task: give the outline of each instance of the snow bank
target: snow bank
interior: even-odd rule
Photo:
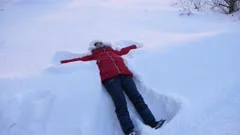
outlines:
[[[56,73],[56,71],[64,67],[55,67],[56,70],[51,69],[49,72],[53,75],[45,74],[38,78],[31,81],[24,79],[17,80],[15,79],[11,81],[7,80],[2,84],[6,90],[11,91],[19,90],[20,91],[19,95],[15,95],[8,99],[0,98],[2,99],[1,103],[6,103],[2,106],[11,106],[5,109],[2,117],[8,121],[0,121],[4,130],[1,130],[1,134],[10,135],[20,134],[21,135],[25,134],[32,135],[41,135],[45,134],[48,135],[57,134],[61,135],[70,134],[68,135],[87,134],[92,135],[97,133],[102,134],[121,135],[122,133],[114,111],[114,107],[110,98],[101,85],[97,74],[95,74],[96,70],[94,71],[88,70],[80,63],[75,65],[67,65],[61,71]],[[148,88],[145,87],[137,81],[138,88],[143,95],[157,119],[166,118],[169,123],[176,115],[182,107],[181,100],[178,100],[173,97],[154,92]],[[145,134],[152,134],[153,130],[143,125],[133,108],[130,105],[130,112],[136,126],[139,130]],[[72,66],[77,66],[78,70],[72,72]],[[95,63],[91,63],[90,67],[94,67]],[[17,84],[21,85],[20,90]]]
[[[14,91],[18,95],[9,96],[9,99],[0,98],[3,100],[0,103],[5,103],[4,107],[9,104],[13,106],[5,110],[2,118],[7,119],[7,124],[2,120],[2,126],[7,127],[0,131],[2,134],[11,135],[19,134],[44,135],[54,135],[52,134],[64,135],[68,134],[73,135],[85,134],[92,135],[97,133],[102,134],[121,135],[122,133],[121,129],[114,111],[114,107],[110,97],[106,92],[101,84],[100,79],[95,61],[89,62],[79,62],[61,65],[50,66],[41,74],[33,78],[11,79],[12,80],[3,79],[0,86],[9,91]],[[166,119],[168,124],[175,117],[185,105],[181,98],[157,92],[146,86],[136,74],[135,80],[137,87],[157,119]],[[158,132],[144,125],[129,100],[127,100],[131,116],[138,131],[145,135],[151,135]],[[80,56],[79,53],[72,53],[65,51],[67,52],[56,53],[55,59],[56,61],[65,58],[72,58],[76,56]],[[16,112],[13,118],[12,114],[11,111]],[[13,102],[15,103],[9,103],[9,101]],[[5,96],[8,93],[4,93]]]
[[[75,129],[84,134],[92,134],[96,133],[114,135],[121,135],[122,133],[121,129],[114,111],[115,110],[113,105],[111,99],[99,82],[94,82],[98,84],[94,89],[86,91],[94,91],[90,97],[95,99],[93,109],[96,108],[95,112],[97,112],[91,116],[87,116],[93,119],[85,119],[86,121],[90,121],[91,124],[88,126]],[[162,93],[158,93],[150,88],[144,85],[144,82],[141,81],[137,74],[135,74],[135,81],[138,88],[140,92],[149,106],[153,113],[158,120],[163,118],[170,122],[184,106],[186,106],[182,99],[175,96],[167,95]],[[91,66],[91,68],[96,67],[95,61],[89,62],[80,62],[82,61],[74,63],[66,64],[59,66],[53,66],[48,68],[47,71],[51,71],[49,72],[54,73],[63,74],[75,72],[74,74],[82,75],[84,73],[80,72],[87,69],[83,66],[88,66],[88,70]],[[150,135],[157,131],[152,129],[144,125],[130,102],[127,100],[132,118],[136,127],[142,134],[146,135]],[[62,51],[55,54],[53,62],[58,64],[60,59],[68,59],[84,56],[80,53],[73,53],[65,51]],[[114,44],[122,47],[133,44],[140,44],[140,43],[129,41],[123,41],[125,40],[114,43]],[[89,74],[85,72],[85,76],[89,76]],[[99,78],[99,75],[95,75],[96,78]],[[91,130],[91,127],[95,127],[94,130]],[[88,95],[82,95],[78,97],[84,96],[85,97]],[[89,115],[90,112],[84,112]],[[93,72],[98,73],[98,70]],[[62,130],[61,132],[57,134],[62,134]],[[55,119],[60,119],[59,117]],[[98,90],[96,94],[96,90]]]
[[[0,24],[0,57],[1,61],[0,72],[0,135],[93,135],[97,133],[101,135],[110,134],[120,135],[121,131],[114,113],[114,108],[110,98],[101,85],[98,71],[95,61],[87,62],[78,62],[59,66],[59,60],[72,57],[79,57],[85,54],[89,41],[96,38],[111,41],[117,41],[121,39],[130,39],[144,43],[144,48],[132,51],[124,57],[125,62],[134,73],[134,78],[138,88],[143,95],[157,119],[164,117],[169,121],[161,130],[153,130],[143,124],[129,102],[129,108],[136,127],[145,135],[177,135],[209,135],[224,134],[239,135],[239,112],[240,108],[239,95],[240,72],[239,53],[238,37],[240,28],[238,23],[232,21],[229,17],[208,13],[198,13],[191,17],[179,16],[177,12],[171,8],[167,7],[165,9],[157,7],[125,8],[125,5],[120,8],[101,6],[80,8],[77,3],[76,8],[72,8],[68,5],[62,5],[57,2],[52,5],[42,4],[31,5],[27,1],[23,4],[13,5],[5,8],[0,14],[1,19]],[[127,40],[117,43],[120,48],[130,44]],[[56,54],[48,68],[43,71],[55,52]],[[28,77],[33,72],[38,74]],[[76,49],[80,52],[72,52]]]

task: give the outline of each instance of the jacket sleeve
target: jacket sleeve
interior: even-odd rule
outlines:
[[[119,51],[116,50],[115,52],[119,55],[123,56],[121,55],[127,55],[125,54],[129,53],[130,50],[135,49],[138,47],[136,45],[133,45],[123,48]]]
[[[62,59],[61,64],[71,63],[69,62],[83,61],[88,61],[93,60],[93,55],[87,55],[89,56],[85,56],[80,58],[76,58],[65,60],[63,60]]]

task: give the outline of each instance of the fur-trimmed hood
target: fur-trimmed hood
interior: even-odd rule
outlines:
[[[103,40],[94,40],[90,42],[89,45],[88,50],[91,51],[95,50],[97,48],[93,45],[98,42],[102,42],[105,48],[106,47],[111,47],[112,49],[113,45],[111,43],[102,41]]]

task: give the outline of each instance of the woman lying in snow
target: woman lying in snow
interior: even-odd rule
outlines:
[[[131,101],[140,115],[146,125],[148,125],[153,128],[158,129],[164,124],[165,120],[156,121],[152,113],[149,109],[144,100],[138,91],[135,83],[132,78],[133,76],[132,72],[128,69],[123,60],[121,56],[127,54],[131,49],[135,49],[140,46],[133,45],[123,48],[119,51],[112,49],[111,44],[107,44],[101,41],[91,41],[89,50],[90,49],[92,53],[91,55],[85,56],[81,58],[77,58],[66,60],[62,60],[61,63],[63,64],[71,62],[80,61],[84,61],[97,60],[97,64],[99,69],[102,83],[111,97],[114,103],[115,107],[115,111],[123,131],[127,135],[137,135],[134,131],[134,126],[132,122],[127,108],[127,103],[123,91],[124,91]]]

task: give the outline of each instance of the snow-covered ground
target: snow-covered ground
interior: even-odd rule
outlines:
[[[99,0],[82,1],[78,0],[16,0],[11,3],[1,7],[0,16],[0,135],[122,135],[114,110],[113,105],[110,98],[101,85],[98,71],[95,61],[87,62],[78,62],[69,64],[59,65],[58,60],[78,56],[88,52],[88,43],[93,39],[99,39],[111,42],[120,48],[138,42],[144,44],[143,48],[131,51],[128,55],[124,56],[125,62],[134,73],[134,78],[139,90],[144,97],[157,119],[165,118],[168,122],[164,127],[158,130],[151,129],[143,124],[130,103],[129,104],[131,116],[139,132],[143,135],[227,135],[240,135],[240,72],[239,53],[240,47],[238,41],[240,30],[239,20],[231,17],[209,12],[197,12],[191,16],[179,16],[178,10],[171,6],[171,1],[143,0],[111,0],[107,1]]]

